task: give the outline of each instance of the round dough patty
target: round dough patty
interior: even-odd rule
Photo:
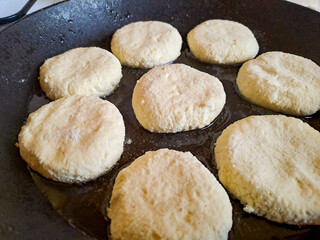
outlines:
[[[223,108],[226,98],[222,83],[216,78],[206,73],[202,72],[183,64],[173,64],[167,66],[157,67],[149,71],[138,80],[133,93],[132,104],[137,119],[144,128],[152,132],[174,132],[185,131],[204,127],[210,124],[216,118]]]
[[[209,20],[200,24],[190,31],[187,36],[187,40],[191,51],[194,55],[202,61],[210,63],[225,64],[232,64],[244,62],[255,57],[259,50],[259,46],[251,30],[242,24],[233,21],[223,20]]]
[[[223,185],[245,205],[244,211],[265,217],[270,220],[282,223],[295,224],[320,224],[320,133],[299,119],[277,115],[268,115],[266,116],[251,116],[236,122],[226,128],[216,142],[215,156],[219,174],[219,178]]]
[[[116,31],[112,38],[111,45],[111,49],[114,55],[119,59],[121,63],[132,67],[145,68],[151,68],[158,65],[162,65],[175,60],[180,54],[182,43],[182,39],[176,28],[167,23],[156,21],[149,21],[141,22],[142,21],[129,24]]]
[[[90,47],[86,48],[76,48],[46,60],[40,68],[40,84],[42,89],[51,100],[55,100],[65,96],[78,95],[88,96],[92,95],[97,96],[104,96],[110,94],[117,86],[122,76],[121,69],[121,65],[118,59],[111,53],[106,50],[96,47]]]
[[[46,177],[54,180],[68,183],[89,181],[102,175],[114,165],[120,157],[123,151],[123,147],[125,132],[124,122],[122,116],[117,108],[111,103],[94,96],[71,96],[57,100],[46,105],[29,115],[26,125],[22,127],[21,131],[18,138],[19,142],[20,153],[22,157],[28,164],[31,168]]]
[[[116,179],[112,194],[108,215],[111,220],[111,231],[112,239],[128,239],[132,240],[155,239],[227,239],[229,231],[232,225],[232,207],[227,194],[223,188],[211,173],[189,152],[182,152],[166,149],[160,149],[160,150],[149,152],[135,160],[130,166],[120,171]]]
[[[320,109],[320,67],[310,60],[296,55],[280,52],[266,52],[255,59],[247,62],[240,68],[236,82],[241,94],[253,102],[266,108],[276,111],[299,116],[309,115],[314,113]]]

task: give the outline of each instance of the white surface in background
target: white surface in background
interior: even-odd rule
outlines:
[[[26,4],[27,0],[0,0],[0,18],[9,16],[16,13]],[[302,5],[306,7],[308,7],[319,12],[320,12],[320,0],[287,0],[287,1]],[[64,0],[37,0],[35,4],[33,6],[28,12],[28,14],[40,9],[51,5],[59,2],[66,1]],[[0,30],[4,28],[5,27],[3,24],[1,27],[0,25]]]
[[[27,0],[0,0],[0,18],[9,16],[10,15],[17,13],[27,2]],[[32,7],[29,11],[28,13],[31,13],[42,8],[49,6],[58,2],[64,1],[62,0],[37,0],[37,1]]]
[[[0,0],[0,18],[9,16],[17,12],[24,6],[27,1],[28,0]],[[288,1],[296,3],[310,8],[315,10],[320,11],[320,0],[286,0]],[[28,13],[31,13],[42,8],[49,6],[58,2],[65,1],[63,0],[37,0],[37,1],[29,11]]]
[[[320,0],[287,0],[287,1],[302,5],[306,7],[310,8],[319,12],[320,12]]]

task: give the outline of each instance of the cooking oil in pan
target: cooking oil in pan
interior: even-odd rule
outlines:
[[[103,98],[115,104],[123,115],[126,127],[126,138],[132,144],[125,144],[124,151],[121,158],[115,166],[103,176],[93,181],[82,184],[67,184],[59,183],[49,180],[30,170],[31,175],[36,185],[48,199],[55,210],[71,224],[86,234],[97,239],[108,239],[109,235],[109,226],[110,222],[107,216],[107,210],[115,178],[120,170],[128,165],[135,159],[147,151],[163,148],[169,148],[181,151],[190,151],[217,177],[217,170],[214,158],[214,147],[216,140],[227,126],[238,120],[251,115],[274,114],[276,113],[255,105],[241,97],[234,82],[240,66],[217,66],[200,62],[192,56],[189,50],[185,49],[175,63],[183,63],[202,71],[218,77],[223,84],[227,96],[226,105],[218,117],[208,126],[202,129],[170,134],[151,133],[143,129],[135,118],[131,105],[132,92],[136,82],[148,70],[123,67],[123,77],[118,88],[110,95]],[[230,196],[233,207],[233,227],[230,233],[230,239],[251,239],[271,239],[275,236],[288,237],[299,236],[308,232],[312,233],[312,227],[302,227],[290,226],[274,223],[259,217],[243,212],[240,202]],[[29,105],[29,113],[49,102],[37,85],[37,90]],[[319,112],[313,116],[302,119],[320,131]]]

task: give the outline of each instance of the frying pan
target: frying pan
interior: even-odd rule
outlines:
[[[108,238],[108,221],[105,216],[114,180],[119,170],[147,151],[166,147],[178,150],[192,152],[217,178],[217,173],[213,151],[215,141],[224,128],[235,121],[250,115],[275,114],[275,113],[250,103],[240,96],[235,84],[235,79],[240,66],[219,66],[201,63],[190,54],[186,42],[186,35],[194,26],[208,19],[228,19],[243,23],[253,31],[260,45],[260,53],[273,50],[278,50],[304,56],[319,64],[320,15],[316,12],[290,3],[277,0],[206,1],[182,0],[170,1],[148,0],[105,1],[93,0],[76,0],[62,3],[28,16],[0,33],[0,127],[1,131],[0,160],[0,239],[7,239],[104,239]],[[48,58],[75,47],[86,46],[97,46],[110,50],[110,39],[115,30],[124,25],[139,20],[158,20],[170,23],[178,29],[184,40],[181,56],[174,62],[184,63],[215,76],[221,80],[227,93],[227,103],[219,116],[209,128],[174,134],[156,134],[145,131],[136,120],[131,105],[132,90],[138,78],[148,70],[123,67],[123,77],[117,90],[106,98],[117,106],[124,117],[126,128],[126,139],[132,140],[132,144],[126,144],[123,155],[116,166],[103,177],[82,185],[70,185],[53,182],[28,169],[15,146],[18,134],[28,115],[49,101],[41,90],[37,79],[39,66]],[[240,203],[230,195],[233,208],[233,227],[229,235],[229,239],[320,239],[320,226],[293,226],[275,223],[244,212]],[[301,119],[320,131],[320,112]]]

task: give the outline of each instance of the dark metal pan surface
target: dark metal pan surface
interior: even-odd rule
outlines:
[[[275,114],[273,112],[250,103],[240,96],[235,85],[235,81],[239,66],[219,66],[201,63],[190,54],[186,41],[186,34],[195,26],[207,19],[227,19],[237,21],[249,27],[254,33],[260,45],[260,54],[267,51],[277,50],[304,56],[320,64],[319,44],[320,34],[320,14],[316,12],[290,3],[278,0],[205,1],[183,0],[170,1],[148,0],[105,1],[93,0],[75,0],[57,5],[23,19],[0,33],[0,142],[0,239],[88,239],[92,237],[99,239],[108,239],[108,221],[105,216],[114,180],[119,170],[147,151],[166,147],[178,150],[192,152],[217,178],[217,172],[213,152],[214,143],[222,130],[230,124],[249,115]],[[123,77],[119,87],[112,95],[105,98],[117,106],[124,117],[126,128],[126,140],[131,139],[133,143],[125,145],[124,153],[115,168],[97,180],[81,185],[70,185],[52,182],[29,170],[26,164],[20,157],[19,152],[15,145],[18,134],[28,115],[49,101],[41,90],[37,79],[39,66],[48,58],[75,47],[86,46],[97,46],[110,50],[110,39],[115,30],[124,25],[139,20],[159,20],[170,23],[178,29],[184,40],[182,54],[175,62],[185,64],[218,77],[222,82],[227,94],[227,102],[222,112],[209,128],[174,134],[158,134],[147,132],[140,126],[135,118],[131,105],[132,90],[136,82],[147,70],[135,69],[123,67]],[[233,207],[233,227],[229,235],[229,239],[320,239],[320,226],[293,226],[275,223],[244,212],[239,202],[230,195]],[[320,131],[320,112],[301,119]],[[76,227],[71,227],[63,218]]]

